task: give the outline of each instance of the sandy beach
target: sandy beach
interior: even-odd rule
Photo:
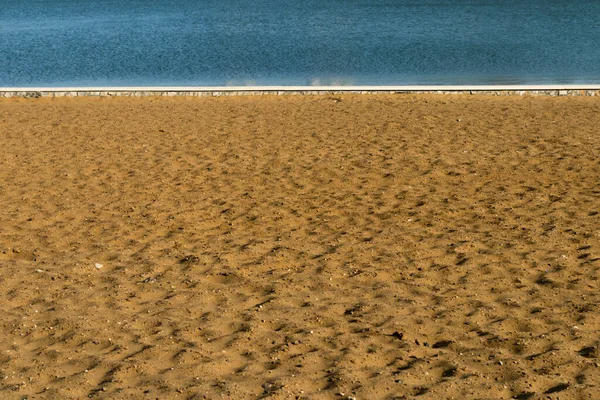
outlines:
[[[253,96],[214,98],[106,98],[0,99],[0,399],[517,399],[600,399],[600,97],[507,97],[423,94],[415,95]]]

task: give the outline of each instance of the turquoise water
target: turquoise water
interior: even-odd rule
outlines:
[[[600,83],[600,0],[547,1],[437,0],[41,0],[0,0],[0,86],[176,85],[390,85],[449,84],[551,84]]]

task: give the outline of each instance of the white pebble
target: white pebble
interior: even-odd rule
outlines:
[[[95,263],[95,264],[96,269],[101,269],[103,266],[103,264],[97,263]]]

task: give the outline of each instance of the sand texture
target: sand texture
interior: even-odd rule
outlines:
[[[0,99],[0,398],[5,399],[379,399],[600,399],[600,98],[502,97],[430,95],[346,95],[203,98],[120,98]]]

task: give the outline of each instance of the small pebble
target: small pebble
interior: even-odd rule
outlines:
[[[95,263],[95,265],[96,269],[99,269],[103,268],[103,264],[97,263]]]

